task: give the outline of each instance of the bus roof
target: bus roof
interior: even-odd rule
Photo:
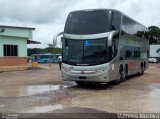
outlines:
[[[124,16],[125,16],[131,19],[135,22],[143,26],[147,29],[148,28],[144,25],[138,22],[132,18],[120,11],[115,9],[85,9],[81,10],[77,10],[70,12],[72,13],[77,12],[90,11],[113,11],[118,12]]]

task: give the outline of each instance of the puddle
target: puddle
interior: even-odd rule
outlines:
[[[5,107],[5,105],[0,105],[0,108]]]
[[[62,85],[30,85],[28,86],[13,86],[0,88],[0,97],[18,97],[25,96],[29,96],[37,94],[41,94],[45,92],[54,91],[55,91],[66,88],[68,86]]]
[[[59,109],[63,109],[63,106],[60,104],[56,105],[52,105],[46,106],[34,107],[26,109],[21,111],[20,113],[46,113],[52,111],[58,110]]]

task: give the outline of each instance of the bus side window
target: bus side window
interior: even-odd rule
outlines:
[[[120,49],[120,55],[119,59],[121,60],[125,60],[126,56],[126,52],[125,47],[124,47]]]
[[[126,53],[126,59],[131,57],[132,53],[131,55],[131,51],[127,50]]]
[[[124,60],[123,57],[120,57],[120,60]]]

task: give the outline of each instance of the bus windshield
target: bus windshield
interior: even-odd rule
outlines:
[[[64,32],[70,34],[77,34],[79,35],[84,34],[82,35],[87,34],[94,34],[103,33],[111,31],[111,16],[109,11],[97,10],[99,11],[82,11],[70,13],[67,19],[65,27]]]
[[[75,65],[97,65],[109,62],[112,56],[112,52],[110,48],[108,47],[107,46],[107,38],[102,38],[104,39],[90,40],[71,40],[67,39],[63,40],[63,62],[68,64]]]

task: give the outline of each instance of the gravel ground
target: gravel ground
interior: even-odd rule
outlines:
[[[4,72],[0,73],[0,112],[23,113],[63,113],[63,117],[67,113],[89,113],[90,117],[92,114],[91,113],[137,113],[160,113],[160,101],[159,103],[160,98],[159,93],[160,95],[160,64],[150,64],[150,66],[143,76],[132,76],[125,82],[115,86],[110,84],[94,86],[79,87],[73,82],[65,82],[61,80],[61,73],[58,69],[58,64],[52,64],[50,68],[49,65],[45,64],[40,66],[41,68],[25,70],[25,71]],[[81,115],[77,115],[78,118]],[[42,115],[42,117],[46,114]]]

